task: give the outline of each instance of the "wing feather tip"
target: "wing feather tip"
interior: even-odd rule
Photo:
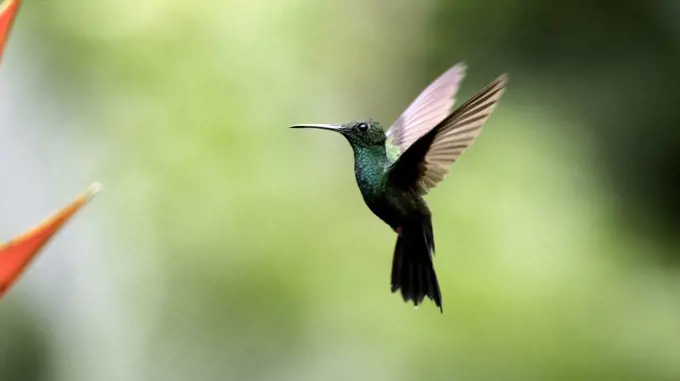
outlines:
[[[505,87],[505,86],[509,80],[509,75],[508,73],[504,73],[502,74],[496,78],[495,83],[500,85],[500,87]]]

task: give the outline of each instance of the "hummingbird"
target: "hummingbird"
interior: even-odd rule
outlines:
[[[507,81],[507,74],[501,75],[467,101],[452,111],[458,90],[468,68],[463,61],[450,68],[425,88],[388,129],[373,119],[358,120],[342,124],[296,124],[290,128],[313,128],[334,131],[344,136],[353,149],[355,178],[364,201],[370,210],[397,234],[391,270],[391,293],[400,291],[404,302],[412,301],[416,309],[426,296],[443,312],[441,291],[433,263],[435,246],[431,212],[423,196],[444,179],[450,167],[475,140],[504,92]]]

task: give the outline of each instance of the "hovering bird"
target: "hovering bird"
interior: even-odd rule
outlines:
[[[455,110],[451,111],[459,86],[466,73],[466,65],[462,62],[453,66],[433,82],[415,99],[390,128],[385,131],[380,123],[371,119],[355,121],[343,124],[297,124],[291,128],[317,128],[338,132],[348,140],[354,152],[355,176],[364,201],[372,212],[393,229],[398,235],[394,253],[391,274],[391,289],[393,293],[399,290],[405,302],[412,301],[417,308],[426,296],[431,299],[443,314],[442,298],[432,259],[435,251],[431,212],[423,196],[445,178],[449,168],[475,140],[504,92],[508,75],[502,75]]]

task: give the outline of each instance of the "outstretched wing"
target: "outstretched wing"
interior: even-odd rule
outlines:
[[[466,71],[466,65],[462,62],[453,66],[434,81],[413,101],[386,133],[388,150],[391,154],[393,160],[408,149],[417,139],[424,135],[450,114],[452,106],[455,102],[455,97]]]
[[[423,195],[438,184],[448,172],[448,167],[460,157],[466,148],[470,146],[481,131],[483,125],[489,117],[503,93],[507,80],[507,76],[503,74],[457,109],[434,128],[409,147],[388,170],[388,180],[390,184],[406,190],[411,190]]]

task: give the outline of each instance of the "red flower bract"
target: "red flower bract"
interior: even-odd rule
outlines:
[[[70,204],[57,212],[44,222],[22,235],[4,244],[0,244],[0,298],[8,291],[36,255],[45,245],[49,240],[101,187],[95,183],[88,188],[85,193],[78,197]],[[20,5],[21,0],[5,0],[0,5],[0,60],[1,60],[9,34]]]
[[[41,250],[54,234],[58,232],[62,226],[98,192],[100,188],[99,183],[94,183],[81,195],[68,205],[37,226],[20,236],[5,244],[0,245],[0,296],[1,298],[22,273],[35,256]]]
[[[0,5],[0,58],[1,60],[10,30],[12,26],[16,15],[20,6],[21,0],[4,0]]]

